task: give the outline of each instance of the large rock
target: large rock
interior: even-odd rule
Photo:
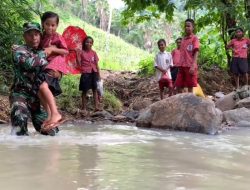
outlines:
[[[250,108],[250,97],[248,97],[246,98],[241,100],[236,103],[236,107],[239,108],[245,107],[246,108]]]
[[[198,97],[192,94],[179,94],[166,99],[162,100],[151,105],[144,111],[140,115],[136,121],[136,125],[139,127],[171,129],[209,134],[216,134],[220,127],[222,120],[222,114],[220,110],[216,109],[214,103],[203,98]]]
[[[250,122],[250,110],[246,108],[239,108],[237,109],[226,111],[223,112],[223,120],[228,124],[233,125],[237,125],[244,121],[246,122]]]
[[[139,111],[147,107],[152,104],[152,100],[148,98],[144,98],[146,99],[139,99],[132,104],[132,108],[135,110]]]
[[[215,103],[215,106],[222,111],[225,111],[234,109],[236,105],[236,101],[234,99],[235,92],[232,92],[226,95],[222,98],[218,99]]]

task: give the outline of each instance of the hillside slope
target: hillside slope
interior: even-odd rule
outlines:
[[[59,22],[58,33],[62,33],[66,27],[70,25],[82,27],[86,31],[87,35],[94,37],[94,44],[93,49],[96,50],[98,55],[100,59],[100,67],[103,69],[107,69],[120,71],[124,70],[129,71],[133,71],[138,70],[138,62],[143,58],[149,55],[149,53],[130,44],[126,42],[122,39],[112,34],[107,35],[107,33],[102,30],[95,27],[83,21],[77,17],[67,12],[63,12],[56,9],[51,10],[51,8],[48,8],[44,11],[53,11],[59,14],[60,18],[60,24]]]

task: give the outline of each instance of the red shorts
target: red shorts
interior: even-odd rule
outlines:
[[[197,81],[198,77],[198,72],[196,68],[194,74],[191,74],[189,73],[190,67],[179,67],[179,69],[177,77],[175,84],[176,87],[184,88],[185,87],[196,87],[198,83]]]
[[[164,78],[160,79],[159,83],[158,81],[160,90],[164,90],[164,87],[173,88],[173,83],[171,79],[167,78]]]

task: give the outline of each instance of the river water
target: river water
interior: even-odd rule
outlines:
[[[182,132],[177,132],[158,130],[149,130],[137,128],[133,126],[119,125],[95,125],[79,123],[77,124],[68,124],[62,127],[58,136],[54,137],[43,136],[38,134],[31,128],[29,130],[31,134],[29,137],[22,137],[10,136],[10,127],[6,126],[0,126],[0,189],[7,190],[115,190],[212,190],[250,190],[250,129],[246,128],[236,130],[228,131],[220,135],[212,136]]]

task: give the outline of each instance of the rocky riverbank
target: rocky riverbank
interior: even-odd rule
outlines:
[[[70,111],[66,109],[61,109],[61,111],[66,118],[71,120],[78,119],[84,120],[92,122],[104,121],[121,122],[134,122],[138,118],[139,114],[142,110],[146,108],[150,105],[160,100],[159,95],[158,85],[154,78],[155,77],[142,77],[138,76],[136,72],[122,72],[106,71],[102,71],[101,75],[104,81],[104,88],[114,94],[121,101],[122,105],[120,110],[113,111],[113,110],[108,108],[109,106],[103,103],[102,107],[104,108],[103,111],[95,112],[90,111],[88,115],[83,115],[80,110],[80,101],[79,97],[71,101],[79,102],[75,108]],[[226,94],[233,89],[232,85],[230,81],[230,77],[225,70],[223,71],[217,68],[214,68],[210,70],[200,70],[199,79],[199,83],[203,90],[206,95],[214,96],[214,93],[220,91],[224,92]],[[9,106],[8,97],[1,95],[0,98],[0,120],[4,121],[9,122]],[[90,100],[91,98],[91,92],[90,94]]]

